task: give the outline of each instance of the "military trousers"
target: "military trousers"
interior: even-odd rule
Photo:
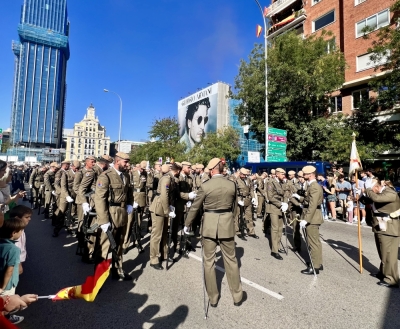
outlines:
[[[132,211],[128,216],[127,228],[125,234],[123,242],[123,248],[126,249],[128,248],[130,242],[130,238],[132,231],[132,227],[134,223],[134,211]],[[138,218],[139,220],[139,215]]]
[[[171,219],[170,226],[172,221],[172,226],[171,227],[172,231],[172,235],[173,251],[176,252],[178,248],[178,230],[180,225],[184,225],[185,213],[186,212],[182,211],[177,210],[176,213],[176,217],[172,220]]]
[[[271,252],[276,253],[278,253],[279,245],[281,240],[283,229],[283,219],[282,215],[270,214],[271,226]]]
[[[226,275],[230,291],[232,295],[234,302],[241,302],[243,294],[239,270],[237,259],[235,253],[235,245],[234,238],[224,239],[215,239],[206,237],[202,239],[203,246],[204,268],[206,290],[211,304],[216,304],[219,298],[219,294],[215,269],[215,262],[217,245],[219,244],[222,255]]]
[[[152,220],[152,229],[150,237],[150,264],[160,264],[160,258],[166,259],[168,255],[167,256],[168,226],[168,217],[159,216],[151,212]]]
[[[298,249],[301,249],[301,242],[300,225],[299,221],[296,219],[298,214],[301,215],[301,212],[293,211],[292,210],[290,218],[286,218],[288,219],[288,221],[292,222],[293,238],[293,246]]]
[[[54,232],[58,233],[63,228],[65,220],[65,217],[68,210],[69,204],[66,200],[60,200],[59,205],[54,215],[54,223],[55,229],[54,227]]]
[[[260,195],[258,195],[258,200],[257,213],[257,217],[260,218],[262,217],[262,212],[265,200],[264,196]]]
[[[381,248],[383,271],[384,278],[383,280],[387,283],[391,285],[399,285],[398,258],[398,251],[400,239],[399,237],[381,234],[380,238],[381,242]]]
[[[381,234],[374,232],[374,238],[378,254],[379,258],[380,258],[379,273],[379,274],[383,275],[383,265],[382,260],[381,243]]]
[[[310,248],[310,252],[312,261],[315,268],[319,268],[322,264],[322,245],[320,240],[319,231],[319,226],[321,225],[314,225],[310,224],[306,226],[307,240]]]
[[[122,244],[126,229],[126,226],[119,227],[117,228],[113,226],[111,230],[113,236],[115,240],[117,247],[116,252],[112,254],[112,265],[119,275],[124,273],[122,266],[123,260],[122,254],[123,252]],[[108,255],[110,251],[110,242],[108,238],[106,233],[104,233],[99,227],[99,229],[94,250],[94,254],[95,264],[99,264],[104,260],[108,259]]]

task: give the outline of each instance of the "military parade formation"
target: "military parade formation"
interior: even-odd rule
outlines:
[[[131,275],[124,271],[123,256],[136,247],[139,254],[144,251],[141,241],[145,233],[150,236],[149,251],[151,268],[158,270],[169,270],[169,265],[195,251],[200,240],[203,268],[203,282],[211,307],[217,307],[220,295],[217,283],[215,269],[217,245],[221,251],[226,275],[235,306],[240,306],[246,298],[242,289],[239,267],[236,255],[235,236],[245,241],[249,238],[258,239],[254,227],[257,220],[262,222],[264,235],[270,235],[271,258],[282,261],[281,254],[301,251],[303,237],[309,258],[307,268],[300,270],[303,274],[316,276],[324,269],[319,229],[324,222],[323,207],[324,190],[318,182],[316,168],[309,165],[297,172],[276,168],[268,172],[252,173],[244,167],[229,175],[225,159],[213,158],[205,165],[183,161],[167,163],[155,162],[152,166],[145,160],[135,165],[130,164],[129,155],[119,151],[114,158],[104,155],[98,158],[89,155],[83,163],[76,161],[53,162],[48,165],[36,166],[25,176],[23,168],[11,168],[12,192],[24,188],[24,180],[29,187],[28,198],[32,208],[43,215],[43,221],[50,220],[54,228],[52,236],[56,239],[64,230],[78,240],[76,254],[82,257],[83,262],[96,265],[112,256],[112,278],[122,282],[132,280]],[[372,227],[381,263],[376,277],[380,280],[379,284],[386,287],[399,287],[398,260],[400,199],[390,185],[372,176],[366,179],[364,189],[356,189],[356,194],[367,204],[371,204],[373,215]]]

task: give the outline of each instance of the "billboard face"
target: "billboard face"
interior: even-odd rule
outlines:
[[[178,114],[179,130],[181,138],[180,141],[186,144],[186,152],[190,150],[193,146],[201,141],[201,138],[209,132],[215,132],[219,127],[217,126],[218,100],[219,95],[218,90],[218,83],[216,83],[203,89],[198,92],[183,99],[178,102]]]

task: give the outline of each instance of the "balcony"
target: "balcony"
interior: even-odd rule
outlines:
[[[280,12],[284,9],[288,7],[292,4],[300,0],[277,0],[276,2],[272,3],[269,7],[269,11],[267,15],[265,16],[268,18],[270,18],[276,14]]]
[[[293,14],[278,22],[269,28],[268,33],[267,39],[270,40],[286,31],[287,31],[295,27],[303,22],[307,17],[306,13],[304,9],[301,9]]]

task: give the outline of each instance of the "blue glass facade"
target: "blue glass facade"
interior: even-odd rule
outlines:
[[[259,152],[263,149],[265,145],[260,143],[254,138],[254,134],[250,133],[246,135],[242,126],[240,125],[238,116],[236,115],[234,110],[237,105],[238,107],[239,101],[231,99],[229,101],[229,122],[230,126],[237,130],[239,133],[239,141],[240,145],[241,153],[237,160],[237,164],[232,164],[232,167],[238,168],[239,167],[244,166],[247,161],[248,163],[248,152],[250,151]],[[265,161],[260,153],[260,161],[263,162]]]
[[[24,0],[21,16],[21,21],[18,27],[19,42],[12,42],[12,49],[15,55],[15,73],[13,94],[11,123],[12,131],[11,139],[13,144],[29,144],[38,147],[50,146],[59,148],[62,141],[62,132],[65,108],[66,90],[66,68],[69,57],[69,23],[67,19],[67,0]]]

